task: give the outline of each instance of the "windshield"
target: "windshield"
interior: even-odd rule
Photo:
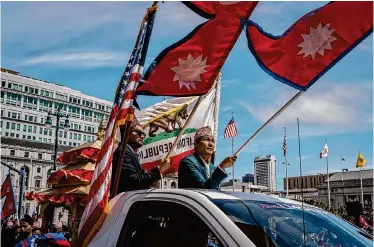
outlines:
[[[304,224],[303,221],[303,212],[300,206],[293,204],[277,202],[277,203],[262,202],[245,200],[241,201],[237,200],[215,200],[214,202],[257,246],[273,246],[286,247],[290,246],[294,247],[303,246],[317,247],[321,246],[326,247],[360,247],[373,246],[372,236],[353,226],[340,218],[314,207],[308,205],[304,207]],[[305,227],[305,245],[304,242],[304,225]]]

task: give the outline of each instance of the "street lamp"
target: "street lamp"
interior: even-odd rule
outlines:
[[[58,140],[58,132],[60,128],[60,118],[66,118],[65,121],[64,125],[61,127],[63,128],[65,133],[69,131],[70,125],[68,115],[60,112],[60,107],[59,109],[58,107],[57,112],[52,113],[51,111],[49,112],[45,123],[45,125],[49,130],[52,126],[52,116],[55,116],[56,118],[55,133],[55,138],[54,157],[54,161],[53,170],[57,170],[56,165],[57,156]]]
[[[60,108],[57,108],[57,112],[51,113],[53,112],[49,111],[48,114],[45,124],[45,125],[49,130],[52,126],[52,116],[56,117],[55,134],[54,156],[53,163],[53,170],[55,171],[57,170],[56,163],[57,159],[58,139],[58,132],[60,128],[60,118],[66,118],[65,121],[64,125],[61,127],[63,128],[65,133],[69,130],[70,126],[68,117],[70,117],[66,114],[64,114],[60,112]],[[53,227],[53,223],[55,211],[54,207],[52,217],[50,224],[50,229],[52,232]]]

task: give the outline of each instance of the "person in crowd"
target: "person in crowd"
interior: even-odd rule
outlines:
[[[14,222],[11,220],[6,220],[2,226],[1,235],[1,246],[14,246],[15,242],[16,234],[16,230]]]
[[[21,220],[20,227],[21,231],[19,235],[17,241],[17,245],[16,243],[15,247],[33,247],[35,244],[36,237],[33,233],[32,231],[34,222],[31,216],[30,216],[26,214]]]
[[[217,189],[221,183],[227,176],[225,169],[233,166],[237,158],[234,156],[226,157],[216,168],[210,161],[215,149],[215,141],[210,127],[206,126],[197,130],[194,137],[194,153],[181,160],[178,172],[178,188],[194,188]]]
[[[137,152],[140,147],[142,147],[144,139],[146,135],[144,132],[142,127],[135,121],[131,125],[130,132],[128,142],[125,152],[124,160],[121,166],[122,171],[121,172],[120,180],[117,191],[117,194],[126,191],[140,190],[145,189],[149,189],[151,185],[160,180],[162,176],[162,173],[169,169],[170,165],[170,159],[161,161],[159,165],[147,172],[141,167],[139,159]],[[112,183],[111,186],[111,196],[114,197],[114,190],[113,192],[116,169],[118,165],[120,157],[121,150],[121,142],[113,155]]]

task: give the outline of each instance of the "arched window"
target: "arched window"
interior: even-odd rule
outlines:
[[[176,182],[174,180],[171,184],[171,188],[176,188]]]

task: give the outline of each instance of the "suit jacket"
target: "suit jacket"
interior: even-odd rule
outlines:
[[[158,167],[154,168],[148,172],[144,170],[141,166],[138,158],[133,151],[129,146],[126,146],[124,161],[121,168],[122,169],[119,183],[117,191],[117,194],[126,191],[149,189],[152,184],[157,181],[161,179],[161,173]],[[114,180],[114,176],[119,160],[121,149],[120,145],[116,150],[113,155],[113,160],[112,181],[111,192],[112,198],[113,196]]]
[[[217,189],[220,184],[228,175],[221,169],[216,167],[212,164],[209,164],[210,172],[210,177],[208,178],[204,164],[202,160],[198,154],[194,152],[194,154],[188,156],[181,160],[179,167],[178,174],[178,188],[198,188],[213,189]]]

